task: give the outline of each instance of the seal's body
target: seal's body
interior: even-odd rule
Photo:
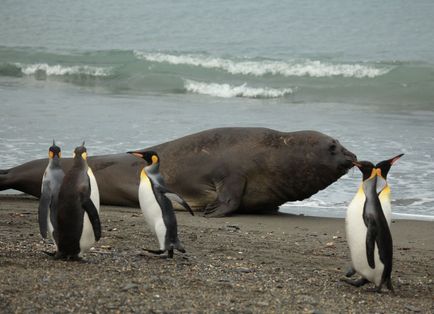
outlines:
[[[289,201],[303,200],[325,188],[337,180],[351,168],[356,157],[331,137],[315,131],[281,132],[264,128],[219,128],[205,131],[187,136],[142,150],[142,152],[150,150],[155,151],[161,158],[160,172],[169,188],[184,198],[194,210],[203,210],[207,216],[223,216],[233,213],[277,211],[279,205]],[[137,190],[140,182],[138,174],[146,163],[128,154],[116,154],[90,157],[88,161],[93,170],[99,186],[102,204],[132,206],[139,206]],[[11,169],[0,171],[0,190],[12,188],[40,197],[40,181],[47,161],[36,160]],[[65,158],[61,160],[65,171],[71,167],[72,161]]]

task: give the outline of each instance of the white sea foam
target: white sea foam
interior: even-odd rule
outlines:
[[[15,65],[20,68],[22,73],[26,75],[33,75],[37,74],[41,72],[48,76],[78,75],[85,75],[99,77],[105,77],[111,75],[111,68],[97,67],[84,65],[82,66],[71,66],[53,65],[49,65],[45,63],[29,64],[24,64],[16,63]]]
[[[245,84],[238,86],[234,86],[227,84],[210,83],[198,82],[190,80],[186,80],[184,86],[187,91],[195,93],[225,98],[239,97],[256,98],[276,98],[284,96],[288,94],[292,94],[293,90],[290,88],[283,89],[261,88],[257,88],[249,87]]]
[[[327,77],[332,77],[336,76],[360,78],[372,78],[380,76],[390,71],[388,68],[377,68],[372,66],[360,64],[334,64],[314,60],[296,61],[287,61],[289,62],[268,60],[258,61],[251,60],[245,61],[236,61],[199,55],[176,55],[157,53],[146,53],[135,51],[135,56],[140,59],[144,59],[151,62],[166,63],[177,65],[184,65],[199,66],[205,68],[220,69],[233,74],[261,76],[268,74],[275,75],[280,75],[288,77],[292,76]]]

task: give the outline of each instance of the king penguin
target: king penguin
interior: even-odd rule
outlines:
[[[400,154],[392,158],[382,161],[378,163],[373,167],[378,174],[379,174],[379,178],[377,178],[377,185],[383,187],[379,194],[378,194],[381,206],[386,220],[389,227],[390,228],[392,218],[391,203],[391,189],[387,182],[387,176],[393,164],[405,154]],[[351,266],[346,273],[346,277],[352,277],[356,272]]]
[[[157,254],[162,254],[167,251],[170,258],[174,257],[173,256],[174,249],[186,253],[178,237],[177,230],[177,222],[171,201],[169,199],[176,201],[189,211],[194,216],[193,212],[188,204],[178,195],[170,191],[165,185],[163,178],[159,172],[160,159],[156,152],[152,151],[140,152],[133,152],[127,152],[138,157],[144,159],[147,164],[142,170],[140,174],[140,181],[138,195],[140,206],[146,221],[157,237],[160,248],[159,250],[146,250],[149,252]]]
[[[38,210],[38,219],[40,232],[41,236],[45,239],[49,238],[55,241],[53,233],[54,229],[57,228],[57,206],[59,190],[64,178],[64,172],[61,166],[61,149],[56,145],[53,139],[53,143],[48,152],[49,162],[42,179],[41,194]]]
[[[83,144],[75,149],[72,167],[66,174],[60,189],[58,201],[57,228],[55,231],[58,249],[55,256],[56,259],[76,260],[80,260],[80,254],[89,249],[101,236],[101,226],[99,216],[99,199],[92,199],[92,191],[94,197],[99,196],[97,184],[95,179],[87,163],[87,151]]]
[[[391,280],[391,276],[393,255],[393,243],[390,228],[391,213],[390,204],[390,189],[387,184],[386,178],[392,164],[403,155],[381,162],[375,166],[370,162],[365,161],[353,162],[361,171],[363,175],[363,181],[357,193],[350,204],[347,210],[346,223],[346,233],[352,261],[352,268],[347,275],[348,277],[356,273],[360,274],[362,278],[358,280],[353,280],[346,278],[344,281],[358,287],[370,282],[374,283],[375,287],[374,291],[380,292],[383,284],[385,283],[388,289],[393,291]],[[388,208],[384,210],[383,205]]]
[[[384,187],[379,194],[380,202],[385,216],[389,226],[390,227],[392,217],[391,204],[391,189],[387,182],[387,176],[391,167],[397,160],[401,158],[405,154],[400,154],[388,160],[384,160],[376,164],[375,168],[378,172],[380,183],[378,184],[383,184]]]

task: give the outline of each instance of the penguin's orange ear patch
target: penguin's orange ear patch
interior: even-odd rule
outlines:
[[[51,151],[49,151],[49,155],[48,153],[50,159],[52,159],[54,157],[54,153]]]
[[[87,153],[85,152],[84,151],[81,155],[81,156],[85,161],[87,158]]]
[[[159,161],[157,156],[155,155],[153,155],[151,159],[152,159],[152,164],[158,163],[158,161]]]

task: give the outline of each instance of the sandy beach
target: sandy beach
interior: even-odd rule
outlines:
[[[394,244],[394,266],[392,277],[396,295],[385,290],[382,294],[367,292],[369,286],[354,288],[340,281],[349,263],[349,257],[342,219],[319,218],[279,214],[270,216],[237,216],[228,218],[208,219],[177,211],[180,238],[187,250],[187,255],[176,254],[174,259],[162,259],[145,252],[143,248],[156,248],[156,240],[147,228],[139,209],[103,206],[101,212],[103,235],[92,251],[85,254],[83,262],[54,261],[41,252],[54,250],[52,246],[41,241],[37,224],[37,203],[36,199],[1,196],[0,204],[0,313],[50,312],[113,313],[146,312],[182,313],[207,312],[282,313],[386,313],[433,312],[434,235],[433,222],[397,220],[392,224]]]

